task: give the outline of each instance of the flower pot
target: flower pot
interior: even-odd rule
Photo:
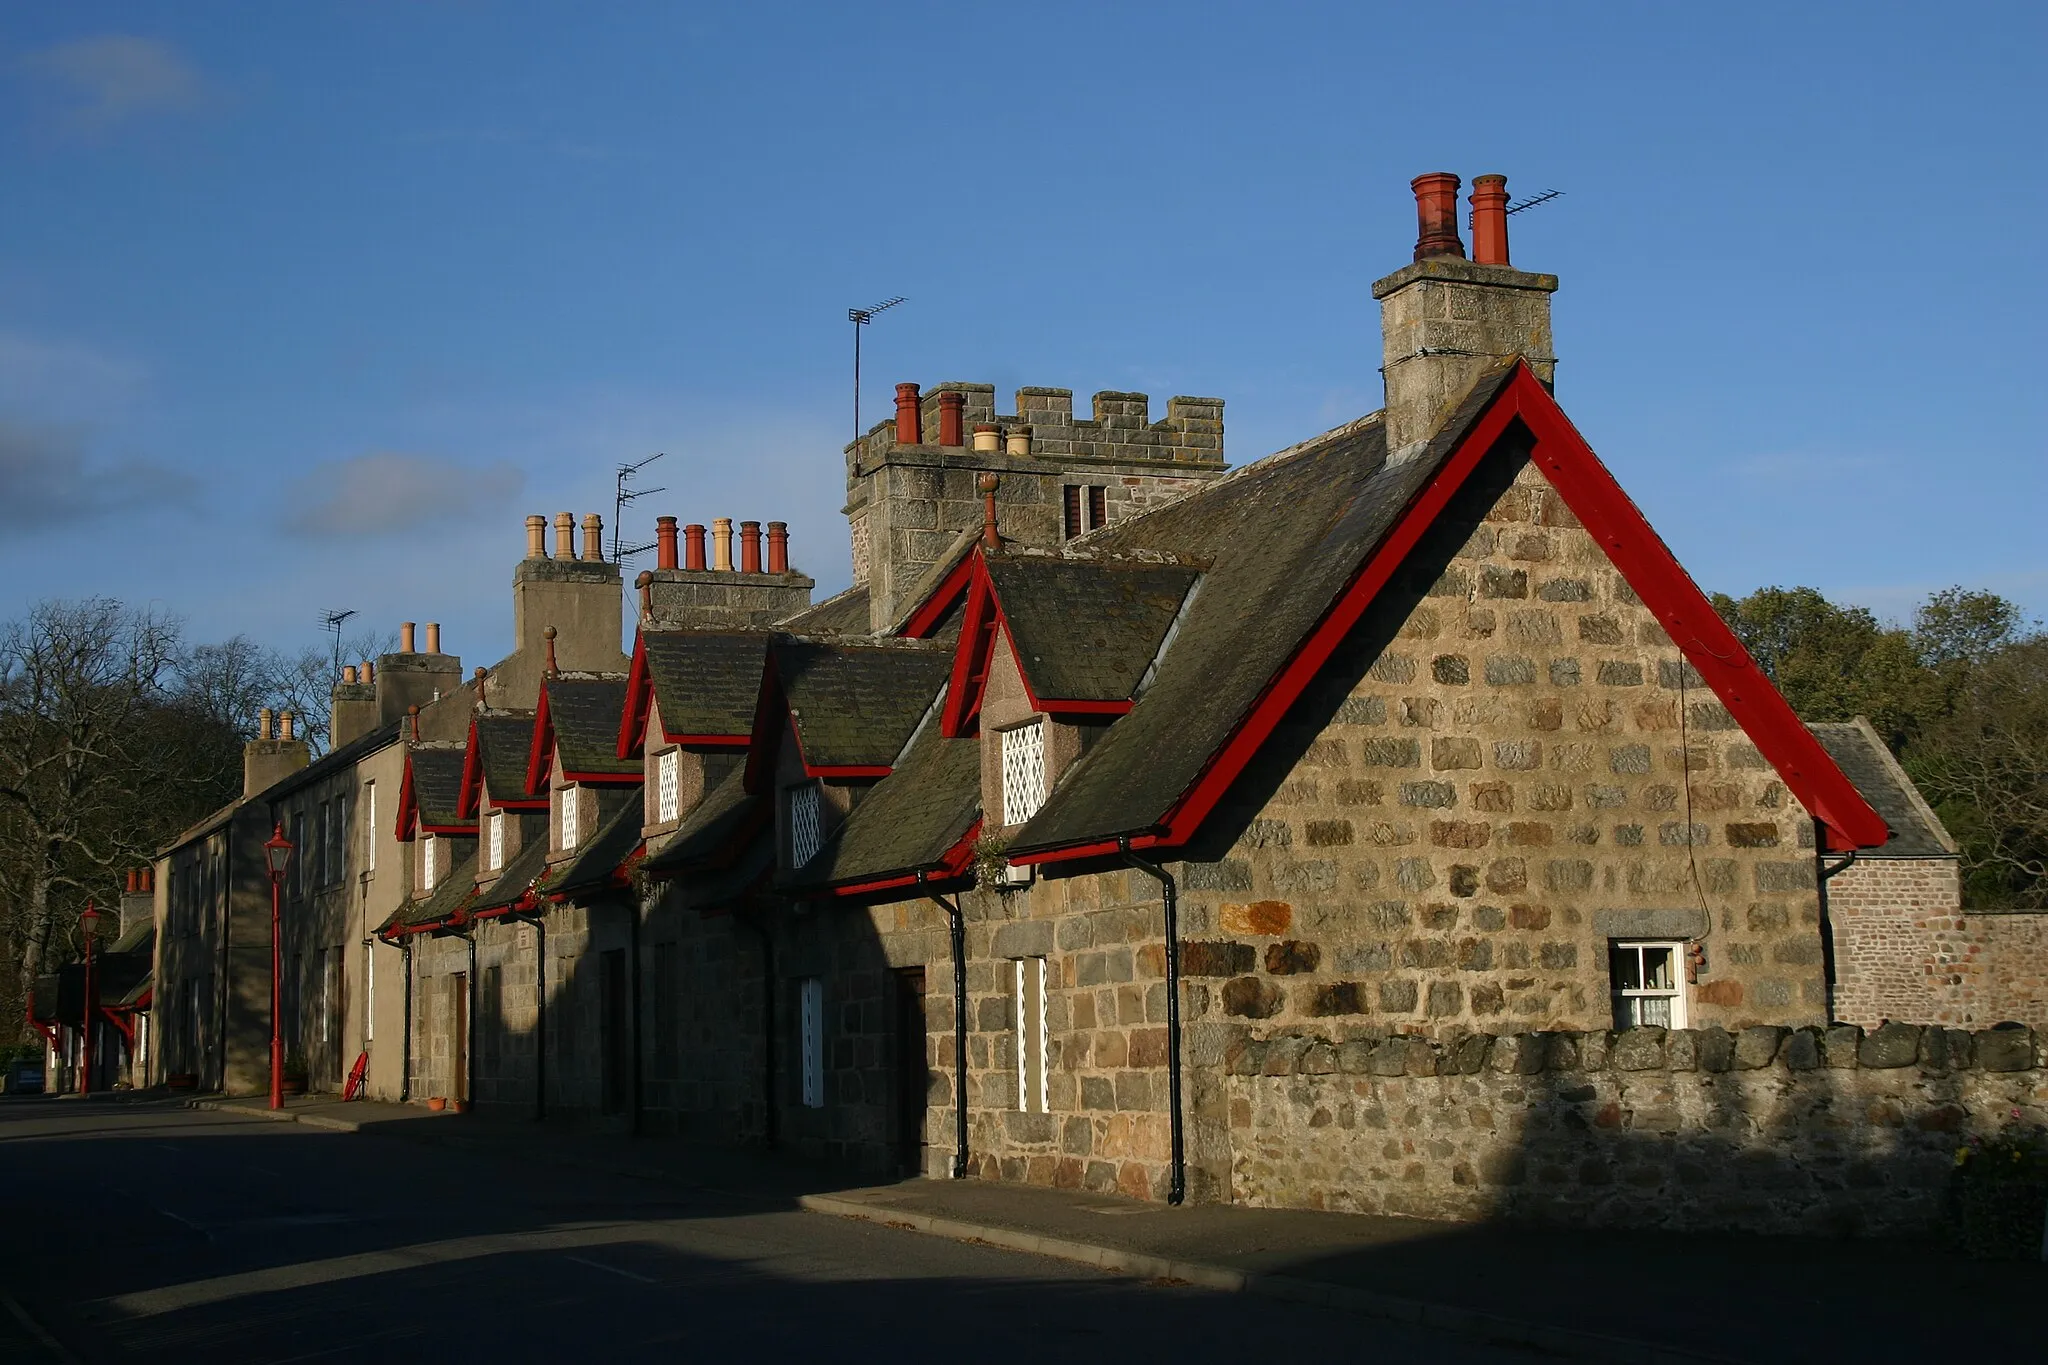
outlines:
[[[280,1080],[280,1087],[281,1093],[287,1096],[303,1096],[307,1093],[308,1083],[306,1076],[284,1075]]]
[[[168,1089],[175,1092],[189,1092],[197,1089],[197,1078],[195,1073],[172,1073],[167,1077],[166,1082]]]
[[[468,1112],[470,1107],[469,1101],[465,1100],[454,1100],[451,1105],[452,1111],[459,1114]]]
[[[427,1099],[427,1106],[431,1112],[443,1112],[447,1106],[447,1100],[439,1095]]]

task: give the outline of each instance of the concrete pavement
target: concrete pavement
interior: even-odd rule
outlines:
[[[0,1244],[0,1282],[26,1313],[0,1335],[5,1359],[181,1362],[639,1359],[1033,1360],[1114,1350],[1195,1362],[1273,1353],[1498,1365],[1527,1354],[1421,1328],[1372,1327],[1332,1310],[1150,1283],[992,1246],[960,1245],[871,1223],[806,1214],[786,1190],[737,1180],[723,1188],[551,1160],[552,1137],[484,1123],[389,1114],[355,1134],[149,1102],[0,1102],[0,1202],[11,1233]]]

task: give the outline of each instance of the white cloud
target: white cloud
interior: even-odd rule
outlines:
[[[147,374],[141,366],[80,344],[0,333],[0,410],[31,411],[43,416],[97,418],[138,398],[147,383]]]
[[[209,92],[206,81],[173,47],[158,40],[123,34],[106,34],[63,43],[26,56],[22,64],[42,78],[57,103],[59,116],[72,130],[86,134],[104,134],[134,120],[154,115],[190,112],[204,103]]]
[[[525,475],[517,466],[503,461],[474,467],[441,456],[375,452],[317,464],[296,480],[288,491],[288,525],[295,531],[314,536],[355,536],[392,534],[440,524],[468,524],[505,509],[524,487]]]
[[[88,521],[131,508],[157,508],[186,499],[195,491],[198,482],[182,471],[145,460],[107,461],[91,458],[74,429],[34,425],[0,418],[0,505],[8,508],[11,517],[33,530]]]

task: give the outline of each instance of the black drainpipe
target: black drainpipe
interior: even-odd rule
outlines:
[[[1181,1062],[1181,1040],[1179,990],[1179,945],[1177,919],[1177,887],[1174,878],[1161,868],[1137,857],[1131,850],[1129,835],[1118,837],[1118,847],[1129,866],[1157,880],[1161,887],[1166,948],[1167,1034],[1171,1156],[1168,1204],[1181,1205],[1185,1198],[1185,1165]]]
[[[1818,819],[1814,823],[1814,837],[1817,877],[1819,926],[1829,1023],[1837,1022],[1834,1013],[1837,968],[1829,904],[1828,881],[1857,861],[1857,851],[1853,848],[1846,851],[1838,861],[1830,864],[1825,846],[1826,827]]]
[[[636,1137],[641,1133],[643,1094],[643,1054],[642,979],[639,896],[628,889],[625,896],[629,920],[629,996],[632,1015],[631,1103],[629,1132]]]
[[[477,977],[477,952],[474,927],[470,926],[463,931],[467,946],[468,966],[467,987],[469,999],[466,1014],[466,1030],[464,1060],[466,1074],[462,1079],[464,1104],[472,1109],[476,1103],[476,1089],[474,1081],[476,1071],[477,1007],[479,992]]]
[[[962,1179],[966,1177],[969,1157],[969,1125],[967,1101],[967,1003],[965,965],[964,921],[957,894],[951,903],[936,894],[928,893],[928,898],[945,912],[948,918],[953,976],[955,1088],[955,1149],[951,1166],[951,1179]],[[917,878],[919,886],[924,886],[926,874],[919,871]]]
[[[413,951],[413,935],[406,935],[403,943],[404,965],[402,1059],[401,1103],[409,1102],[411,1076],[414,1002]]]
[[[545,919],[541,914],[529,913],[524,915],[506,917],[531,925],[536,932],[535,1072],[534,1108],[533,1119],[538,1122],[546,1118],[546,1006],[547,998],[546,975],[546,938]]]
[[[765,922],[757,922],[734,907],[734,920],[745,924],[759,935],[762,947],[763,978],[762,987],[763,1033],[763,1061],[764,1145],[772,1151],[778,1147],[778,1117],[776,1097],[776,1055],[775,1046],[776,1022],[775,963],[771,930]]]

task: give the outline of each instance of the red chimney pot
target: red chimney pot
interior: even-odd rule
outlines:
[[[657,568],[672,571],[678,567],[678,520],[672,516],[657,517]]]
[[[921,417],[919,387],[916,383],[898,383],[896,387],[896,443],[915,445],[922,444]]]
[[[1508,238],[1506,180],[1505,175],[1491,174],[1475,176],[1469,201],[1472,209],[1473,259],[1476,263],[1510,265]]]
[[[758,575],[762,570],[761,556],[761,524],[757,521],[743,521],[740,525],[741,558],[740,572]]]
[[[1455,174],[1439,172],[1418,176],[1410,183],[1416,199],[1418,221],[1418,238],[1414,253],[1416,261],[1445,256],[1463,258],[1465,254],[1457,223],[1457,194],[1461,179]]]
[[[767,526],[767,571],[771,574],[785,574],[789,572],[788,549],[788,533],[786,523],[779,521],[770,521]]]
[[[706,527],[701,524],[691,524],[684,527],[685,545],[684,569],[702,572],[706,567]]]
[[[943,391],[939,394],[940,414],[940,428],[938,444],[943,447],[958,447],[965,444],[964,427],[964,394],[954,391]]]

